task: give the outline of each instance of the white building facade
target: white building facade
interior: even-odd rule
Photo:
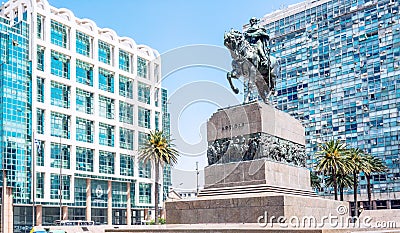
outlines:
[[[111,29],[97,27],[92,20],[76,18],[70,10],[53,8],[46,0],[14,0],[1,5],[0,17],[8,20],[11,26],[24,20],[29,29],[28,40],[31,83],[28,93],[31,97],[30,116],[27,122],[27,131],[32,137],[18,139],[18,134],[14,137],[3,138],[2,142],[13,140],[29,145],[26,152],[36,156],[28,156],[25,168],[27,175],[23,177],[24,193],[14,193],[14,229],[24,231],[24,225],[32,225],[32,215],[35,215],[35,225],[48,225],[59,219],[91,220],[101,224],[133,224],[145,218],[154,203],[154,173],[152,164],[142,164],[137,158],[138,150],[146,139],[150,130],[162,129],[161,82],[161,66],[158,52],[146,45],[138,45],[131,38],[120,37]],[[12,187],[14,192],[18,192],[18,178],[11,177],[12,171],[7,176],[7,185]],[[3,158],[7,158],[7,152],[3,152]],[[33,214],[32,204],[36,208]]]

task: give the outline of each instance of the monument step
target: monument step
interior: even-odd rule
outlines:
[[[230,195],[239,194],[260,193],[272,193],[283,194],[296,195],[314,197],[318,197],[318,195],[311,190],[305,190],[289,188],[272,186],[266,185],[249,185],[247,186],[224,187],[216,188],[208,188],[204,189],[199,192],[198,197],[207,197],[211,196]]]

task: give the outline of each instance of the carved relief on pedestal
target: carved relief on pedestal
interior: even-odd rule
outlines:
[[[220,163],[227,163],[232,162],[245,161],[262,158],[267,158],[274,161],[305,167],[306,159],[305,146],[298,144],[264,133],[256,133],[254,134],[239,136],[230,138],[218,139],[209,143],[207,152],[207,156],[209,165]]]

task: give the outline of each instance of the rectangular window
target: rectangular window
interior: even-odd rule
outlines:
[[[99,61],[100,61],[106,64],[111,64],[111,45],[110,45],[107,43],[100,40],[99,39],[98,50]]]
[[[41,47],[42,46],[37,46],[37,70],[42,71],[44,71],[44,56],[45,48]]]
[[[108,119],[114,119],[115,107],[114,100],[110,98],[103,96],[100,95],[99,98],[99,115]]]
[[[45,116],[45,110],[41,109],[37,109],[37,133],[40,134],[44,134]]]
[[[93,65],[82,61],[77,59],[76,62],[76,82],[90,86],[93,86]]]
[[[93,172],[93,159],[94,151],[95,150],[86,148],[80,147],[76,147],[76,170],[82,171]]]
[[[99,123],[99,144],[102,145],[113,147],[114,147],[114,138],[115,128],[114,126],[102,123]]]
[[[99,68],[99,89],[113,93],[114,93],[114,76],[113,72],[106,70],[102,68]]]
[[[44,16],[43,16],[39,14],[37,14],[37,38],[39,39],[43,39],[44,23]]]
[[[119,78],[119,95],[132,99],[133,99],[133,80],[127,77],[120,75]]]
[[[57,82],[51,81],[51,103],[52,105],[64,108],[70,108],[70,87],[68,86]]]
[[[39,77],[37,79],[37,101],[43,103],[44,101],[44,79]]]
[[[118,182],[112,182],[112,207],[117,208],[126,208],[127,204],[127,185],[126,183]]]
[[[120,175],[127,176],[134,176],[134,157],[129,155],[124,154],[120,154]]]
[[[160,65],[155,63],[154,66],[154,78],[156,82],[156,83],[160,82]]]
[[[138,57],[137,60],[137,75],[140,77],[148,79],[148,61],[145,59],[141,57]]]
[[[66,48],[68,47],[68,34],[69,28],[62,24],[56,21],[52,20],[51,21],[51,43],[61,47]]]
[[[114,161],[115,153],[104,151],[99,151],[99,171],[100,173],[109,174],[114,174]]]
[[[69,175],[62,175],[61,185],[62,189],[62,199],[65,200],[69,200],[70,198],[70,192],[71,180],[71,176]]]
[[[138,82],[138,101],[148,104],[150,104],[150,85],[140,82]]]
[[[162,116],[162,130],[163,130],[165,135],[169,135],[170,133],[170,115],[168,112],[168,94],[166,89],[161,89],[161,98]]]
[[[44,178],[45,174],[41,172],[37,172],[36,175],[36,198],[44,198]]]
[[[51,136],[60,137],[70,139],[70,134],[69,130],[70,122],[70,116],[55,112],[51,112]]]
[[[59,191],[61,187],[60,184],[60,175],[58,174],[51,174],[51,179],[50,194],[50,198],[53,199],[59,199]]]
[[[125,102],[121,101],[119,101],[119,121],[125,123],[129,124],[133,124],[133,112],[134,106]]]
[[[85,56],[90,57],[91,45],[91,41],[92,41],[91,37],[79,31],[77,31],[76,34],[76,52],[80,54]]]
[[[135,191],[136,183],[135,182],[131,182],[130,186],[131,185],[130,189],[131,189],[131,192],[130,193],[131,193],[131,208],[133,209],[134,208],[136,207],[136,204],[135,204],[136,203],[135,200],[136,198],[135,197],[136,196],[136,191]],[[134,217],[132,215],[133,219],[132,219],[134,223],[136,221],[136,217]],[[133,219],[135,219],[134,221]]]
[[[69,175],[62,175],[60,181],[60,175],[58,174],[51,174],[50,197],[52,199],[56,199],[56,200],[60,199],[59,192],[61,188],[62,192],[62,199],[65,200],[69,200],[70,198],[70,182],[71,176]]]
[[[171,184],[172,186],[171,177],[171,166],[167,164],[165,164],[163,170],[163,199],[161,200],[165,201],[168,197],[168,196],[170,189]]]
[[[45,141],[35,140],[36,152],[36,165],[39,166],[44,166],[44,160],[45,146]]]
[[[131,57],[129,53],[125,51],[121,50],[119,50],[119,69],[129,72],[130,72],[130,59]]]
[[[70,71],[69,73],[70,67],[70,60],[69,56],[63,54],[52,50],[51,53],[51,74],[56,75],[54,76],[62,77],[68,79],[70,78]]]
[[[138,107],[138,124],[141,128],[142,127],[150,129],[151,127],[150,123],[151,115],[151,110],[140,107]]]
[[[120,148],[124,149],[133,150],[134,144],[134,131],[132,130],[120,127]]]
[[[160,103],[159,99],[159,95],[160,91],[159,91],[160,89],[159,88],[155,88],[154,95],[154,102],[156,107],[159,107],[159,101]]]
[[[138,134],[138,144],[139,148],[142,148],[146,143],[149,137],[149,134],[142,132],[139,131]]]
[[[60,164],[62,164],[62,168],[65,169],[70,169],[70,145],[61,144],[52,142],[51,145],[51,155],[50,164],[52,168],[60,168]]]
[[[152,192],[151,193],[152,186],[151,184],[143,183],[139,183],[139,203],[144,204],[151,204]]]
[[[151,170],[152,168],[151,163],[152,162],[148,161],[145,163],[144,164],[141,160],[139,163],[139,177],[144,178],[151,178]]]
[[[76,140],[79,141],[91,143],[93,143],[94,131],[94,122],[86,119],[76,117]]]
[[[80,206],[85,207],[86,205],[86,201],[87,197],[86,192],[86,179],[76,178],[75,177],[74,187],[75,185],[74,191],[75,201],[74,205],[76,206]],[[82,219],[85,219],[85,213],[83,213]],[[80,208],[81,210],[85,210],[84,208]],[[76,209],[74,210],[78,210],[80,209]]]
[[[163,114],[162,117],[162,130],[166,136],[170,135],[170,114],[168,113],[161,113]]]
[[[159,131],[160,129],[160,112],[155,112],[155,130]]]
[[[93,114],[94,111],[93,106],[93,93],[82,90],[77,88],[76,91],[76,110],[87,114]]]

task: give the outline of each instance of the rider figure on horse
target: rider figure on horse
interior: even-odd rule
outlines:
[[[269,36],[266,32],[265,28],[261,27],[260,27],[256,24],[260,21],[255,17],[250,18],[250,26],[244,33],[245,38],[255,49],[260,58],[261,64],[265,65],[268,60],[267,53],[269,57],[269,48],[267,44],[267,41],[269,41]]]

